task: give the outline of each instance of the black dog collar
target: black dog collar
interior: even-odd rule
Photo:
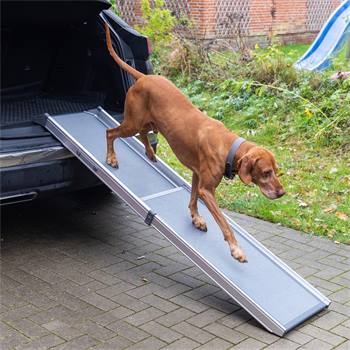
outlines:
[[[228,154],[225,165],[225,169],[224,176],[229,179],[233,179],[235,175],[233,171],[234,169],[234,159],[237,151],[241,144],[246,141],[244,138],[240,137],[236,139],[232,145]]]

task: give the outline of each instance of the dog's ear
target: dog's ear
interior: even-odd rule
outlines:
[[[251,174],[254,162],[253,161],[248,155],[245,155],[245,156],[238,160],[238,165],[237,163],[238,169],[238,174],[242,182],[246,184],[250,184],[252,181],[252,176]]]

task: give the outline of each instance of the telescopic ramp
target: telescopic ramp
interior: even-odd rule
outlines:
[[[46,115],[40,122],[93,172],[134,210],[139,215],[162,234],[257,320],[270,331],[281,336],[293,328],[329,305],[330,301],[320,293],[233,221],[227,217],[235,232],[238,240],[247,255],[249,263],[245,264],[239,263],[232,258],[228,247],[219,228],[204,204],[199,200],[199,211],[208,224],[208,232],[204,233],[194,228],[188,210],[188,204],[190,196],[190,185],[161,160],[156,163],[151,162],[144,154],[144,147],[137,138],[116,139],[116,149],[120,167],[116,169],[106,165],[106,128],[116,127],[120,124],[101,108],[95,110],[79,113],[52,116]]]

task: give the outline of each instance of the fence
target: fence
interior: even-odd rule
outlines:
[[[311,40],[320,29],[331,13],[339,4],[340,0],[215,0],[165,0],[165,6],[177,16],[189,16],[197,25],[198,31],[196,36],[205,38],[228,39],[238,34],[243,35],[255,41],[264,41],[271,34],[278,36],[285,42],[306,42]],[[125,21],[131,24],[140,23],[141,13],[140,0],[116,0],[116,5]]]

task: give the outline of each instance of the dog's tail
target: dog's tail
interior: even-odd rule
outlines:
[[[142,77],[144,76],[144,74],[138,71],[129,65],[120,58],[115,51],[112,45],[110,33],[110,30],[107,23],[105,23],[106,39],[108,50],[110,54],[116,62],[120,67],[131,75],[132,75],[135,80],[137,80]]]

